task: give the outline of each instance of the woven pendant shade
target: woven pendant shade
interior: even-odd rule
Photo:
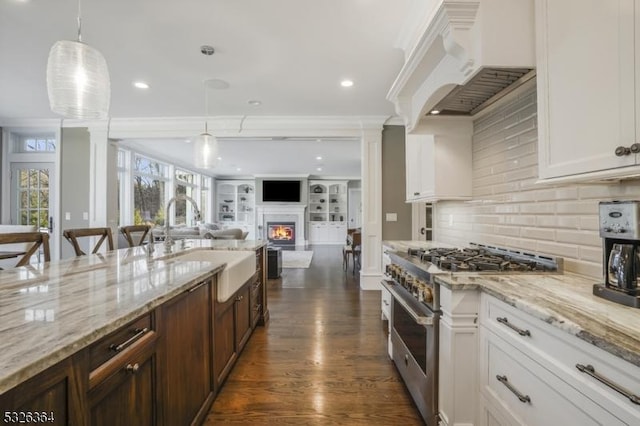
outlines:
[[[216,161],[218,153],[218,143],[216,138],[205,130],[205,133],[200,134],[196,139],[194,145],[194,159],[195,167],[205,169],[214,167],[214,162]]]
[[[85,119],[103,119],[108,117],[110,102],[110,79],[106,61],[102,54],[96,49],[79,41],[62,40],[55,43],[50,51],[47,66],[47,87],[50,106],[52,111],[66,118]]]

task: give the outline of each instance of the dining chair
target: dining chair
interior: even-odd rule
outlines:
[[[92,228],[68,229],[63,232],[63,235],[69,242],[73,246],[76,256],[81,256],[86,254],[80,247],[78,240],[79,238],[90,237],[100,237],[93,248],[91,252],[93,254],[97,253],[105,240],[107,243],[107,250],[113,250],[114,248],[112,233],[110,228],[106,227],[107,228]]]
[[[129,246],[130,247],[141,246],[145,243],[145,238],[150,231],[151,226],[147,225],[131,225],[129,226],[124,226],[119,228],[120,231],[124,236]]]
[[[348,231],[347,238],[347,244],[343,248],[343,265],[346,271],[348,269],[349,261],[349,257],[352,257],[353,261],[353,272],[355,275],[356,266],[357,264],[359,268],[360,259],[361,245],[361,232],[357,230],[351,230],[351,232]]]
[[[0,260],[18,259],[14,266],[16,267],[29,265],[32,256],[42,247],[44,260],[46,262],[50,261],[49,237],[47,233],[39,232],[15,232],[13,233],[0,233]]]

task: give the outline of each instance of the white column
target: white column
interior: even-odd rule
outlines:
[[[360,285],[363,290],[381,290],[380,281],[382,277],[381,253],[382,233],[382,224],[381,220],[382,210],[382,126],[378,130],[363,130],[361,144],[361,155],[362,161],[361,170],[363,218],[362,227],[362,243]]]
[[[109,207],[108,198],[108,194],[112,193],[108,186],[110,180],[109,171],[109,160],[110,152],[108,140],[108,122],[89,126],[90,138],[90,186],[89,227],[101,227],[108,226],[112,227],[112,231],[116,231],[117,223],[113,221],[113,218],[109,221],[110,216],[108,212]]]

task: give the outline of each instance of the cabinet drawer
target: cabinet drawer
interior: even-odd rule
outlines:
[[[480,330],[481,348],[481,369],[483,373],[480,379],[481,390],[486,397],[519,424],[536,425],[560,424],[565,426],[608,425],[623,425],[624,423],[591,401],[568,384],[532,360],[523,353],[516,350],[499,337],[481,326]]]
[[[152,324],[151,313],[149,313],[108,335],[91,345],[89,349],[90,357],[90,370],[93,370],[109,360],[129,347],[146,334],[153,330]]]
[[[636,405],[619,393],[585,373],[581,372],[576,368],[576,364],[593,366],[596,371],[615,383],[638,395],[640,391],[640,368],[613,355],[570,334],[545,323],[541,320],[483,293],[481,298],[480,323],[524,354],[567,383],[575,390],[614,414],[628,424],[640,424],[640,405]]]

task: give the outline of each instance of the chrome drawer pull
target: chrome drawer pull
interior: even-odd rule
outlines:
[[[118,345],[112,344],[109,347],[109,349],[115,352],[119,352],[128,346],[143,335],[149,331],[149,329],[145,327],[144,329],[136,328],[134,331],[135,334],[130,338],[124,342]]]
[[[518,333],[518,335],[531,337],[531,334],[529,330],[524,330],[510,323],[506,317],[497,317],[497,321],[507,326]]]
[[[592,365],[588,365],[576,364],[576,368],[581,372],[586,374],[594,378],[630,400],[633,404],[640,405],[640,396],[636,395],[632,392],[617,384],[611,381],[607,378],[598,373],[596,373],[594,368]]]
[[[511,392],[515,394],[520,401],[524,403],[531,403],[531,399],[528,395],[524,395],[520,392],[508,382],[508,380],[506,376],[497,375],[496,377],[498,381],[505,385]]]

